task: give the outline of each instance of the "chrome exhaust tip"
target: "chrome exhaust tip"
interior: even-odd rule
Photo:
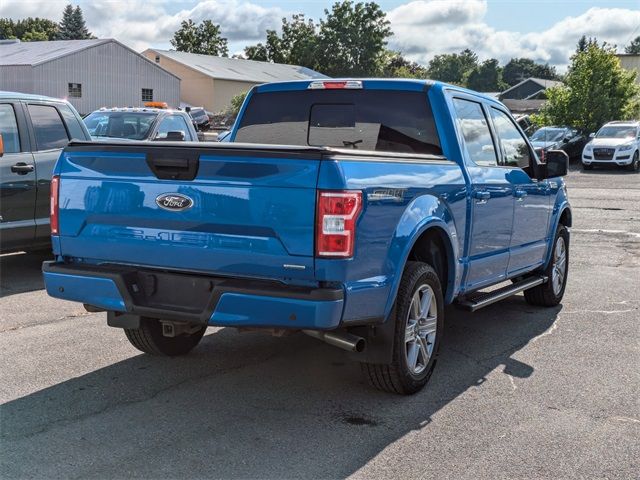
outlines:
[[[366,346],[365,338],[348,333],[328,332],[313,330],[301,330],[307,335],[344,350],[358,353],[363,352]]]

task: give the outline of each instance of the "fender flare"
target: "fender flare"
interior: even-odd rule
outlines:
[[[560,221],[565,212],[568,212],[569,218],[569,222],[567,227],[572,227],[572,213],[571,208],[568,201],[564,199],[558,208],[553,210],[556,212],[552,218],[552,222],[553,227],[550,231],[550,236],[546,255],[544,263],[542,268],[546,269],[548,265],[551,258],[552,252],[553,243],[555,239],[555,235],[557,231]]]
[[[461,274],[458,259],[458,248],[456,240],[457,234],[451,215],[443,214],[445,218],[435,215],[431,215],[423,219],[414,226],[409,234],[405,236],[398,235],[399,225],[395,233],[394,238],[389,249],[389,258],[392,258],[392,251],[401,251],[393,265],[393,279],[385,307],[384,318],[388,318],[396,298],[403,272],[410,253],[418,240],[426,231],[437,229],[442,236],[447,255],[448,276],[447,284],[442,287],[446,289],[445,304],[451,303],[454,297],[458,280]],[[439,208],[441,214],[447,210]],[[449,222],[444,220],[449,216]]]

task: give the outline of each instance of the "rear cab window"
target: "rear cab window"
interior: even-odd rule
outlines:
[[[468,156],[476,165],[485,166],[497,166],[497,158],[496,151],[487,119],[480,103],[466,99],[454,98],[453,101],[456,117],[457,126],[463,137]]]
[[[59,112],[54,106],[46,105],[29,104],[28,109],[36,139],[37,150],[41,151],[62,148],[66,146],[69,140],[69,136]]]
[[[308,146],[321,146],[387,152],[441,155],[442,151],[429,101],[425,92],[365,89],[361,90],[313,90],[254,93],[251,97],[235,136],[235,142]]]

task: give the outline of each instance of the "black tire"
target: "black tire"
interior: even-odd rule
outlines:
[[[177,356],[184,355],[191,351],[200,341],[206,329],[206,326],[191,334],[185,334],[172,337],[167,337],[162,334],[162,325],[159,320],[150,318],[141,317],[140,327],[136,329],[124,329],[127,338],[134,347],[141,351],[152,355],[163,356]]]
[[[640,155],[639,151],[636,151],[633,156],[632,162],[627,166],[627,169],[631,171],[636,172],[640,171]]]
[[[414,394],[422,389],[428,381],[436,365],[443,331],[444,313],[444,303],[441,285],[437,273],[430,265],[420,262],[407,262],[401,281],[392,313],[388,321],[393,321],[395,325],[394,334],[392,363],[384,365],[362,363],[361,368],[365,377],[372,386],[383,391],[406,395]],[[427,284],[436,301],[435,340],[427,344],[433,347],[427,363],[423,364],[424,370],[417,374],[412,373],[408,365],[405,337],[409,319],[409,311],[414,295]],[[420,352],[424,351],[417,347]]]
[[[583,171],[584,170],[591,170],[593,169],[593,165],[592,164],[586,165],[588,164],[582,164]]]
[[[545,283],[524,291],[525,300],[532,305],[549,307],[558,305],[561,301],[565,292],[569,269],[569,233],[563,224],[559,224],[554,240],[551,260],[543,273],[550,279]],[[554,275],[554,269],[558,263],[555,254],[560,238],[564,243],[565,247],[564,272],[560,289],[554,289],[553,281]]]

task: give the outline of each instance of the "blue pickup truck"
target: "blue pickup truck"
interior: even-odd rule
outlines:
[[[107,311],[108,325],[123,328],[129,341],[143,352],[160,355],[184,355],[199,343],[208,325],[267,330],[276,335],[299,331],[349,351],[373,386],[388,391],[410,395],[426,385],[437,360],[445,316],[444,306],[453,303],[472,311],[521,292],[529,304],[552,307],[561,301],[567,280],[571,213],[563,180],[569,160],[563,151],[548,152],[543,164],[503,104],[486,96],[440,82],[372,79],[306,81],[266,84],[251,89],[227,143],[108,143],[72,142],[60,156],[52,183],[51,220],[55,260],[43,265],[46,289],[53,297],[82,302],[89,311]]]

